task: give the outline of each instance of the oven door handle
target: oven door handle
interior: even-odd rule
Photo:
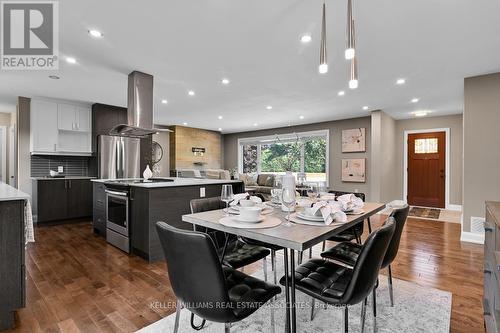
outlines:
[[[124,192],[120,192],[108,190],[106,188],[105,192],[109,194],[114,195],[126,197],[128,196],[128,194]]]

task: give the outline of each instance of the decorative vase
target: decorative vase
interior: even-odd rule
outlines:
[[[148,164],[145,169],[143,173],[143,175],[144,181],[148,181],[152,176],[152,172],[149,166],[149,164]]]

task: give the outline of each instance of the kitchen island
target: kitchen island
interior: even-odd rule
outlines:
[[[182,215],[190,214],[190,200],[198,198],[220,196],[222,184],[232,184],[234,193],[241,193],[245,190],[243,182],[238,180],[230,180],[183,178],[170,177],[158,179],[153,182],[145,182],[140,179],[122,179],[118,180],[102,179],[96,179],[92,180],[94,184],[94,232],[107,236],[108,242],[118,242],[118,248],[122,245],[132,253],[138,255],[151,262],[163,260],[163,251],[155,227],[156,222],[162,221],[179,228],[192,229],[192,226],[182,221]],[[110,227],[110,210],[116,210],[116,201],[112,202],[108,199],[123,200],[128,215],[126,225],[122,225],[117,228]],[[127,193],[127,199],[121,195],[112,196],[120,192]],[[125,231],[127,231],[129,239],[125,240],[122,236],[126,236]]]
[[[30,196],[0,181],[0,331],[13,328],[15,311],[25,306],[26,284],[25,257],[25,220],[24,215],[26,202]]]

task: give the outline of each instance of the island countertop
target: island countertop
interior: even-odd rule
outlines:
[[[242,180],[228,180],[214,179],[192,178],[165,177],[164,177],[160,177],[158,178],[172,179],[173,181],[160,182],[140,183],[134,183],[134,181],[138,181],[142,179],[91,179],[92,182],[98,182],[102,183],[116,181],[131,181],[126,184],[133,187],[150,188],[178,187],[185,186],[191,186],[208,185],[221,184],[238,183]]]
[[[30,195],[27,194],[3,182],[0,182],[0,201],[5,201],[22,200],[26,200],[30,199]]]

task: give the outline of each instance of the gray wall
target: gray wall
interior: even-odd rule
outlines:
[[[30,177],[30,111],[30,98],[18,97],[17,113],[18,135],[18,188],[24,192],[31,195],[32,183]]]
[[[414,118],[396,121],[396,130],[397,134],[396,141],[395,175],[397,196],[399,200],[403,200],[404,154],[404,131],[411,130],[419,130],[441,128],[450,128],[450,176],[450,204],[462,205],[462,169],[463,161],[462,156],[463,148],[463,116],[460,114],[447,116]]]
[[[463,231],[471,231],[470,222],[471,217],[484,217],[485,209],[483,203],[487,200],[500,201],[500,177],[499,173],[500,159],[500,150],[499,146],[500,140],[500,73],[495,74],[466,78],[464,84],[464,159],[463,198],[464,204]]]
[[[224,169],[236,168],[238,164],[238,139],[260,136],[298,132],[302,132],[318,130],[329,130],[330,139],[329,146],[329,187],[338,190],[353,191],[357,190],[366,194],[370,200],[369,184],[370,178],[370,152],[371,146],[370,142],[371,128],[371,117],[364,117],[352,119],[335,121],[275,129],[229,134],[223,135],[224,147]],[[341,181],[341,160],[344,158],[366,158],[367,183],[346,183]],[[366,152],[362,153],[341,153],[341,131],[344,129],[361,128],[366,128]]]
[[[379,110],[371,113],[372,120],[371,143],[372,144],[371,157],[372,162],[370,187],[371,191],[371,199],[380,202],[389,202],[402,199],[398,193],[397,188],[397,181],[398,177],[396,171],[396,165],[398,162],[396,158],[397,135],[396,120],[386,113]]]

